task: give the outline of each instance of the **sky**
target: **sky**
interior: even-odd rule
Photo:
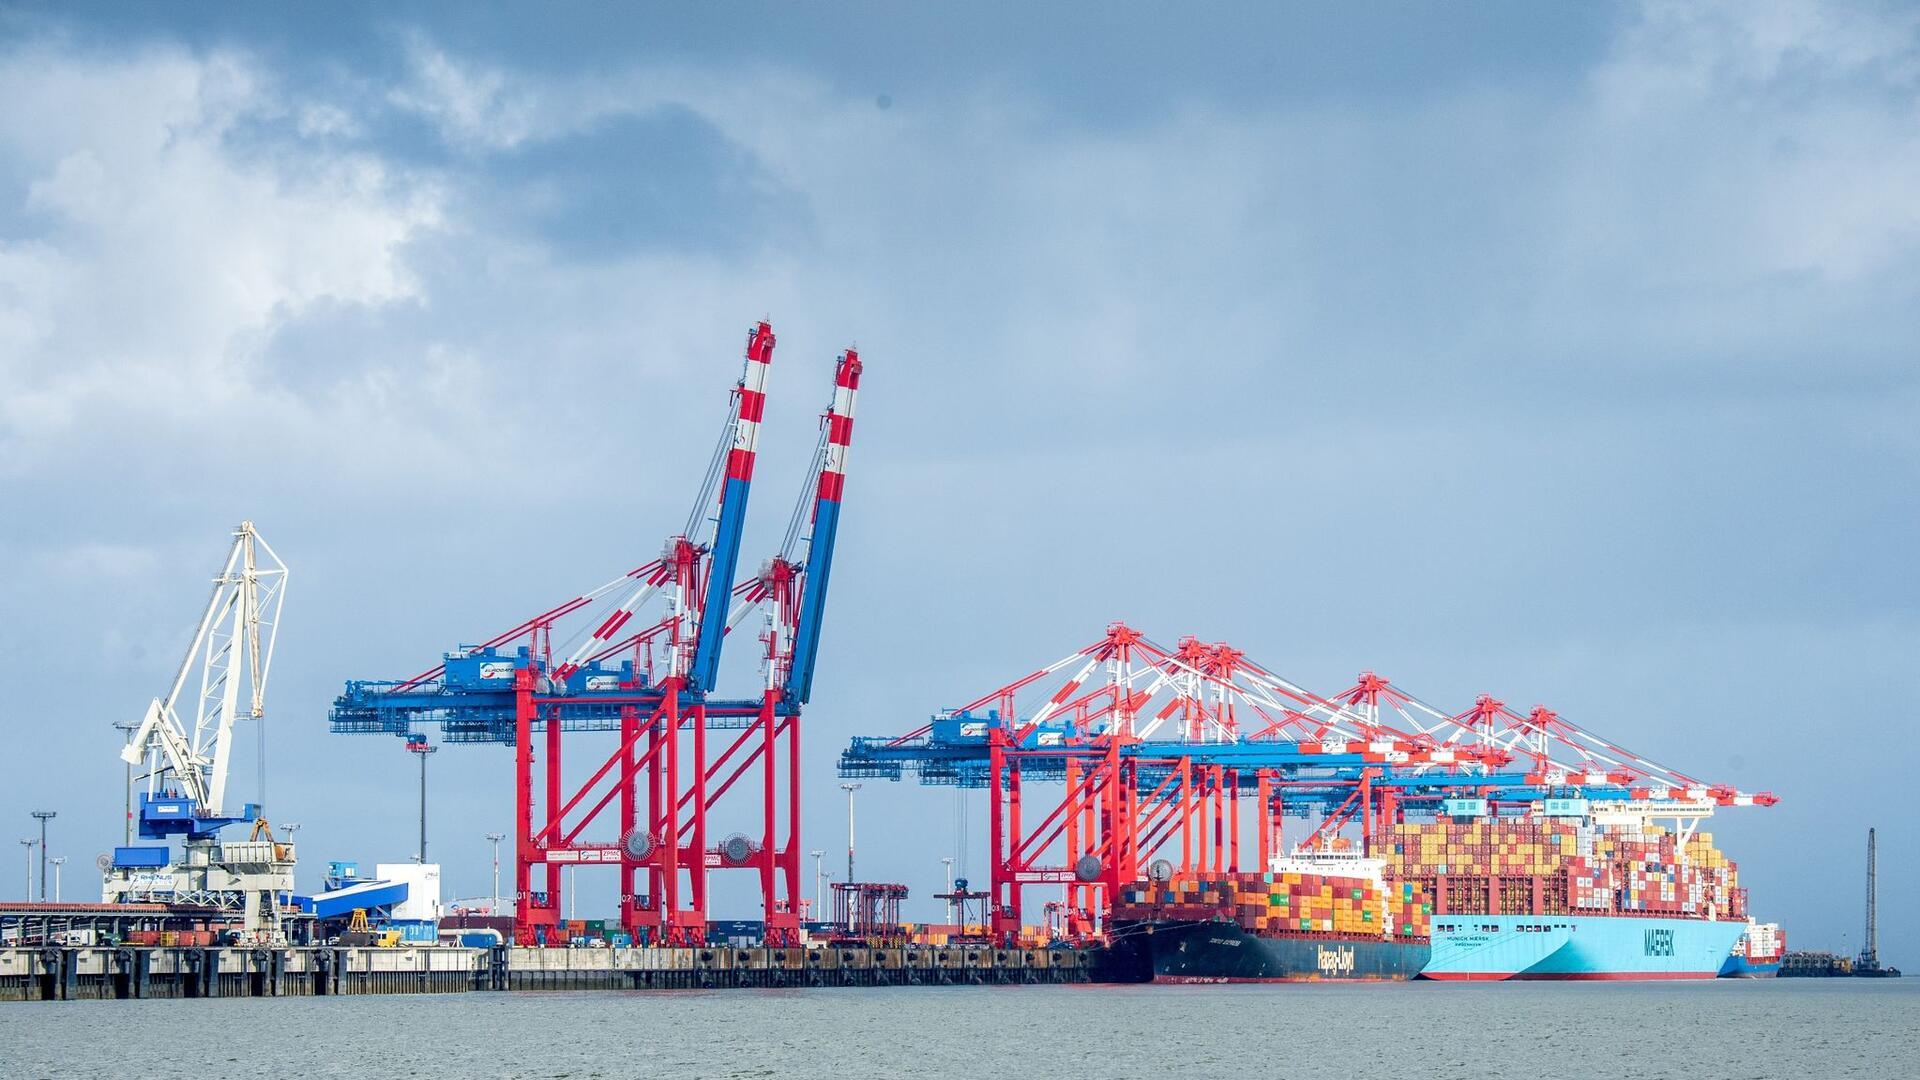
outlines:
[[[806,752],[805,843],[833,851],[846,824],[832,764],[851,735],[899,733],[1078,648],[1121,618],[1164,643],[1193,632],[1327,693],[1374,669],[1431,702],[1463,710],[1480,692],[1553,709],[1661,762],[1783,800],[1710,823],[1767,917],[1801,947],[1859,948],[1865,827],[1881,828],[1882,955],[1916,963],[1920,846],[1908,825],[1920,543],[1920,15],[1900,4],[1216,4],[1176,15],[1157,5],[661,4],[657,6],[0,4],[0,649],[18,669],[0,720],[17,749],[0,810],[23,838],[46,807],[72,897],[93,889],[85,866],[119,839],[119,733],[171,677],[234,523],[251,518],[293,569],[266,720],[269,813],[300,824],[303,888],[327,860],[404,861],[415,849],[416,763],[390,738],[328,734],[326,711],[347,678],[399,677],[651,558],[686,518],[753,320],[771,317],[779,336],[745,566],[778,545],[840,349],[857,344],[867,366]],[[488,832],[511,830],[510,751],[458,745],[433,758],[430,848],[455,896],[488,894]],[[859,794],[861,872],[932,893],[958,843],[953,792],[872,782]],[[581,879],[581,917],[611,914],[612,886]],[[752,917],[747,893],[723,885],[719,916]],[[753,687],[753,658],[736,649],[725,678]],[[961,857],[983,878],[979,823]]]

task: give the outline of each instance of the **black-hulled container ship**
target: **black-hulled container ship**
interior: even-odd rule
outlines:
[[[1203,983],[1403,980],[1416,977],[1428,961],[1431,949],[1426,942],[1275,931],[1257,934],[1231,921],[1212,920],[1203,922],[1172,922],[1156,925],[1148,942],[1154,981],[1173,983]]]
[[[1155,981],[1180,983],[1403,980],[1415,977],[1431,957],[1427,931],[1430,906],[1416,884],[1389,885],[1383,880],[1384,862],[1336,852],[1275,859],[1266,874],[1182,875],[1124,890],[1115,910],[1114,937],[1143,954]]]

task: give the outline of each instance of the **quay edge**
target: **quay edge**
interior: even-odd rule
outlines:
[[[295,947],[277,949],[98,946],[0,947],[0,1002],[164,998],[308,996],[610,989],[616,990],[945,985],[1030,985],[1133,981],[1132,973],[1100,949],[947,947],[645,948],[618,949],[405,947],[393,948]]]

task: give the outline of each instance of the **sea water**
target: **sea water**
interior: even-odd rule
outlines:
[[[1656,984],[1560,983],[906,988],[544,993],[0,1004],[0,1077],[649,1077],[1212,1078],[1427,1077],[1440,1078],[1907,1078],[1920,1076],[1920,980],[1790,980]]]

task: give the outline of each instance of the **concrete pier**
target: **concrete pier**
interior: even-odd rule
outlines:
[[[164,947],[49,947],[0,949],[0,1001],[295,996],[453,992],[487,988],[489,950],[432,947],[376,949],[356,948],[298,948],[276,949]]]
[[[510,950],[507,989],[625,989],[1081,983],[1093,981],[1097,952],[1087,950],[1013,949],[926,947],[881,949],[821,947],[780,949],[715,947],[700,949],[624,949],[584,950],[528,948]]]
[[[293,996],[608,989],[700,989],[774,987],[1088,983],[1100,980],[1103,955],[1099,950],[1001,949],[970,947],[848,948],[630,948],[624,949],[404,947],[390,948],[301,947],[284,949],[48,946],[0,949],[0,1001]]]

